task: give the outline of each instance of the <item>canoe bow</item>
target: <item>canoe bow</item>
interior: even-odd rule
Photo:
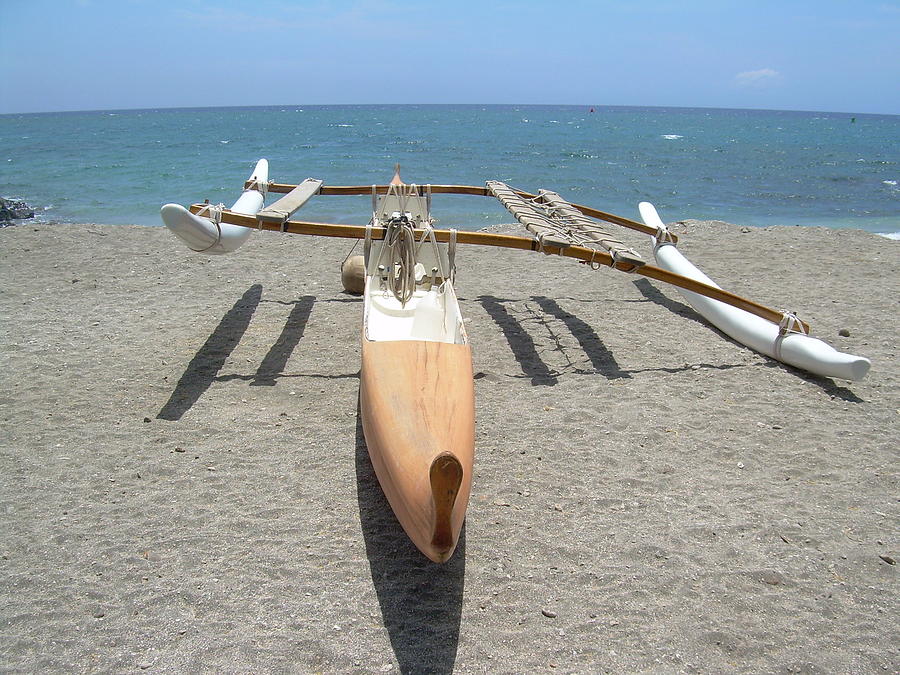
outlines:
[[[474,422],[475,416],[471,353],[470,345],[413,340],[374,342],[364,336],[362,340],[362,365],[360,377],[360,406],[363,429],[370,457],[380,484],[401,526],[420,551],[434,562],[446,562],[455,550],[463,523],[471,489],[474,454]]]

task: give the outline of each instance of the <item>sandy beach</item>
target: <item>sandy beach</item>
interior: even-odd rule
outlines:
[[[25,224],[0,230],[0,509],[0,669],[5,672],[442,673],[895,673],[900,671],[900,498],[897,449],[900,445],[900,243],[860,231],[777,227],[755,229],[715,222],[686,221],[674,226],[684,253],[726,288],[772,307],[797,311],[822,340],[873,361],[867,379],[853,383],[811,376],[745,349],[708,326],[670,286],[537,254],[471,247],[459,251],[457,288],[473,349],[477,410],[475,480],[464,533],[455,557],[442,567],[429,562],[407,540],[382,496],[366,452],[357,409],[361,300],[342,291],[338,269],[352,243],[258,232],[239,253],[215,258],[190,253],[163,227]],[[649,241],[635,235],[634,246],[650,257]]]

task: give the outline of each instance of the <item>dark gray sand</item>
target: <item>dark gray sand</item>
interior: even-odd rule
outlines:
[[[163,228],[84,225],[12,227],[0,230],[0,509],[0,669],[12,672],[452,672],[468,673],[597,672],[897,673],[900,668],[900,539],[898,344],[900,337],[900,243],[861,232],[805,228],[754,228],[690,221],[677,227],[685,254],[726,288],[771,306],[796,311],[833,346],[872,358],[872,372],[858,384],[814,377],[755,354],[708,327],[671,288],[630,275],[530,253],[464,246],[459,255],[458,290],[474,354],[478,421],[475,479],[464,535],[455,557],[443,567],[430,563],[409,544],[385,503],[366,454],[357,409],[361,301],[341,290],[339,268],[350,242],[259,233],[236,255],[214,258],[189,253]]]

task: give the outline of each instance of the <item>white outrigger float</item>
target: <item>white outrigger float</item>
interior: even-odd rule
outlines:
[[[250,229],[222,222],[215,214],[219,212],[216,208],[207,204],[205,209],[200,209],[195,215],[179,204],[167,204],[161,208],[161,217],[166,226],[194,252],[218,255],[233,252],[247,241],[252,233]],[[248,185],[231,208],[232,212],[251,216],[257,214],[263,206],[268,182],[268,163],[266,159],[260,159],[248,181]]]
[[[269,182],[267,161],[262,159],[244,185],[243,193],[230,209],[205,203],[186,208],[170,203],[161,208],[162,221],[195,252],[213,254],[231,253],[245,243],[254,229],[364,240],[364,310],[361,340],[360,410],[365,438],[376,475],[402,527],[422,553],[437,563],[450,558],[460,535],[471,488],[474,453],[474,393],[471,352],[453,285],[457,244],[476,244],[534,251],[574,258],[595,268],[605,266],[673,284],[701,315],[732,338],[763,354],[821,376],[859,380],[869,371],[869,359],[842,353],[808,335],[810,328],[793,314],[779,312],[719,288],[676,249],[677,237],[666,228],[652,205],[644,201],[639,207],[643,223],[568,202],[554,192],[527,193],[495,180],[482,186],[404,184],[397,171],[389,184],[366,186],[329,186],[311,177],[297,185]],[[433,193],[495,196],[532,234],[526,237],[479,232],[434,229],[430,208]],[[367,225],[347,225],[291,220],[292,215],[315,195],[361,195],[372,194],[372,215]],[[637,230],[653,237],[657,266],[646,264],[636,251],[599,226],[601,221]],[[263,210],[267,192],[285,195]]]
[[[797,318],[787,312],[778,325],[748,312],[697,293],[680,288],[680,292],[692,307],[712,324],[737,341],[758,352],[785,363],[818,375],[850,380],[861,380],[870,369],[870,361],[866,358],[840,352],[821,340],[809,336],[807,331],[800,329]],[[698,281],[711,286],[717,285],[678,251],[665,224],[661,220],[654,206],[648,202],[641,202],[638,207],[643,221],[658,230],[653,238],[654,256],[659,266],[669,271]]]

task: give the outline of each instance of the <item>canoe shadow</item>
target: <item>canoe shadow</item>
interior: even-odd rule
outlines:
[[[483,294],[476,299],[500,328],[524,375],[530,379],[533,386],[554,386],[558,383],[561,372],[553,369],[543,360],[532,337],[520,321],[505,305],[512,300]],[[631,377],[630,373],[621,369],[613,354],[590,325],[574,314],[563,309],[556,300],[542,296],[531,296],[530,300],[537,304],[544,315],[552,317],[562,323],[578,343],[580,349],[589,360],[593,368],[584,370],[575,369],[575,372],[597,373],[611,380]],[[563,347],[557,344],[556,351],[564,351]]]
[[[633,282],[638,291],[648,300],[682,317],[696,322],[713,331],[721,338],[742,350],[754,351],[725,333],[706,319],[689,305],[670,298],[645,279],[640,279]],[[848,402],[859,403],[864,402],[853,391],[837,383],[831,378],[816,375],[764,355],[758,355],[765,359],[767,367],[780,369],[801,377],[823,389],[828,394]]]
[[[261,300],[262,288],[261,284],[253,284],[225,315],[189,363],[168,400],[157,415],[158,419],[177,421],[194,405],[215,380],[220,370],[245,333]]]
[[[714,332],[727,341],[741,348],[745,348],[745,346],[732,338],[717,327],[705,319],[702,315],[689,305],[669,297],[646,279],[633,280],[634,286],[643,296],[647,300],[683,318],[693,321]]]
[[[444,564],[433,563],[416,549],[396,519],[378,482],[366,448],[359,409],[357,405],[356,446],[355,460],[360,521],[372,578],[385,626],[401,673],[453,673],[459,639],[465,571],[465,525],[461,533],[457,548],[452,558]]]
[[[291,301],[262,300],[262,286],[254,283],[224,315],[219,323],[188,364],[167,401],[156,416],[159,420],[178,421],[200,399],[213,383],[239,380],[248,382],[250,386],[275,386],[282,377],[297,377],[284,373],[287,363],[303,338],[306,326],[315,304],[323,302],[313,295],[306,295]],[[271,346],[253,374],[220,374],[221,370],[247,330],[259,305],[266,302],[293,306],[279,336]],[[332,375],[310,375],[314,377],[357,377],[356,373]],[[345,299],[327,299],[324,302],[360,302],[357,298]]]

